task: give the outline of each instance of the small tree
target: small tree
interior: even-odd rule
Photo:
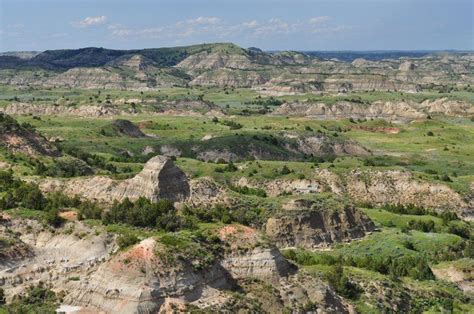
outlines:
[[[280,171],[280,174],[285,175],[290,174],[291,172],[291,171],[285,164]]]

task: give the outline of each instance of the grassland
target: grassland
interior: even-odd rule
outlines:
[[[153,147],[157,152],[163,146],[167,145],[181,149],[183,157],[196,157],[190,148],[197,145],[207,149],[228,147],[238,149],[254,141],[254,136],[284,136],[288,134],[310,135],[319,132],[330,137],[337,135],[341,138],[352,139],[373,152],[373,156],[364,158],[344,157],[338,158],[335,162],[321,163],[320,167],[332,167],[335,172],[343,172],[355,167],[367,167],[389,169],[406,169],[414,172],[420,179],[445,183],[465,195],[470,192],[470,184],[474,179],[474,130],[472,121],[461,118],[438,118],[406,124],[394,124],[379,120],[352,123],[348,120],[324,121],[261,115],[242,116],[236,115],[224,118],[242,125],[240,129],[234,130],[221,123],[213,123],[211,117],[170,116],[166,115],[143,115],[125,116],[137,125],[144,125],[142,131],[151,136],[146,138],[138,138],[131,141],[126,137],[109,137],[101,135],[100,131],[112,123],[109,119],[49,116],[40,119],[30,116],[17,117],[20,122],[26,122],[31,124],[47,137],[58,136],[65,140],[61,145],[65,148],[72,147],[111,158],[127,151],[139,157],[147,146]],[[193,164],[193,175],[209,174],[209,169],[213,167],[200,162],[182,160]],[[371,130],[379,127],[392,127],[400,129],[396,135]],[[292,156],[276,147],[269,147],[276,154],[283,154],[282,159],[290,160]],[[295,163],[293,167],[308,173],[311,165],[306,163],[301,165]],[[281,167],[287,162],[275,162],[276,167]],[[177,94],[186,92],[177,89],[172,89]],[[449,176],[450,180],[442,181],[444,175]],[[272,176],[267,172],[262,176],[267,177]],[[204,142],[203,137],[212,137]],[[269,163],[264,166],[274,169]],[[261,141],[254,144],[261,145]]]
[[[333,172],[343,174],[354,169],[398,169],[411,171],[418,179],[447,184],[467,198],[472,195],[471,185],[474,180],[474,122],[467,118],[434,117],[427,120],[410,123],[392,123],[380,120],[357,121],[343,120],[316,120],[257,114],[243,115],[242,110],[262,109],[256,91],[249,89],[185,88],[165,88],[144,93],[114,90],[71,90],[63,89],[41,90],[34,89],[18,91],[1,85],[0,90],[0,107],[13,101],[27,101],[47,106],[53,103],[94,103],[134,98],[139,99],[138,108],[143,100],[204,99],[220,106],[228,115],[215,121],[212,116],[175,116],[159,114],[143,114],[120,116],[139,126],[148,137],[132,138],[116,134],[107,137],[101,130],[109,128],[114,118],[84,118],[68,116],[15,116],[19,122],[30,124],[46,137],[59,137],[58,146],[64,151],[77,150],[99,156],[117,168],[116,178],[128,178],[140,171],[145,161],[153,154],[159,154],[166,145],[182,152],[175,162],[190,178],[211,177],[217,182],[229,187],[239,177],[249,177],[258,182],[277,179],[313,179],[316,168],[329,169]],[[376,300],[368,293],[360,295],[352,301],[360,312],[375,313],[389,311],[389,297],[404,298],[407,292],[415,309],[434,312],[444,311],[465,312],[473,311],[472,306],[455,285],[434,279],[427,267],[448,267],[452,265],[460,269],[472,267],[472,225],[458,221],[448,222],[435,215],[403,215],[380,208],[362,208],[368,217],[374,222],[379,230],[362,239],[334,246],[331,250],[321,251],[296,250],[285,255],[299,265],[310,275],[325,278],[333,269],[333,264],[341,262],[345,273],[362,288],[375,284],[376,288],[389,290],[387,300]],[[232,171],[221,171],[226,164],[196,160],[196,147],[201,146],[207,149],[228,148],[245,150],[249,143],[261,144],[254,137],[283,137],[287,135],[307,136],[322,133],[333,140],[342,139],[355,141],[372,152],[371,156],[345,156],[328,160],[292,159],[291,153],[276,145],[268,144],[275,156],[281,154],[281,160],[247,160],[236,162]],[[151,228],[141,228],[115,223],[103,226],[99,220],[84,220],[98,232],[110,232],[136,239],[155,237],[163,240],[170,250],[181,250],[187,254],[199,254],[204,265],[212,260],[215,252],[205,247],[208,243],[197,244],[192,241],[204,234],[212,234],[224,222],[198,223],[195,231],[182,230],[171,235]],[[410,94],[398,93],[368,92],[341,96],[319,95],[305,95],[277,97],[280,101],[308,99],[330,103],[340,100],[354,99],[362,102],[380,100],[408,100],[421,101],[446,96],[452,99],[474,101],[472,93],[454,92],[449,94],[429,93]],[[262,226],[265,218],[275,213],[293,195],[268,196],[247,194],[230,190],[229,195],[239,199],[241,207],[251,210],[256,217],[251,226]],[[1,148],[0,160],[12,164],[16,175],[30,180],[39,178],[32,159],[20,154],[14,155]],[[44,219],[43,212],[20,208],[6,211],[14,217]],[[410,229],[410,223],[434,223],[431,232]],[[453,224],[461,224],[470,231],[467,236],[454,233]],[[398,129],[398,133],[384,133],[376,129],[389,127]],[[222,120],[232,121],[242,127],[233,129]],[[58,160],[38,156],[39,160],[53,164]],[[111,175],[111,171],[96,167],[96,173]],[[150,155],[143,152],[150,146],[155,151]],[[123,104],[122,109],[128,109],[130,105]],[[284,166],[291,171],[282,172]],[[303,196],[314,199],[314,195]]]

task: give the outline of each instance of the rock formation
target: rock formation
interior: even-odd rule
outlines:
[[[13,258],[0,255],[0,287],[4,290],[8,300],[27,287],[42,282],[50,286],[54,291],[64,291],[63,307],[89,312],[154,313],[178,306],[183,310],[197,309],[205,311],[224,311],[241,307],[248,310],[251,304],[235,305],[233,291],[241,286],[249,292],[245,298],[254,303],[265,303],[268,296],[259,300],[257,296],[263,289],[263,284],[271,282],[277,298],[271,307],[277,312],[283,312],[285,308],[302,309],[310,300],[319,311],[328,312],[348,313],[352,308],[329,287],[320,280],[297,273],[297,268],[284,259],[277,249],[268,245],[258,231],[241,225],[228,225],[216,231],[225,250],[201,270],[193,262],[198,256],[181,257],[180,252],[168,246],[158,237],[145,238],[137,244],[119,251],[114,236],[98,229],[94,230],[80,222],[71,222],[53,232],[43,228],[39,222],[14,219],[5,219],[0,224],[0,234],[16,237],[15,241],[28,248],[28,253]]]
[[[57,148],[51,144],[48,140],[39,134],[36,130],[22,126],[14,119],[7,115],[0,112],[0,145],[5,147],[12,152],[17,153],[22,153],[31,156],[45,155],[52,157],[57,157],[61,155]]]
[[[459,215],[462,219],[468,220],[472,220],[474,216],[473,205],[472,201],[467,201],[463,197],[448,186],[438,183],[416,180],[412,173],[403,171],[395,170],[379,171],[355,169],[344,175],[342,178],[326,170],[318,170],[317,174],[320,178],[320,182],[326,185],[326,189],[340,195],[346,195],[356,202],[364,203],[368,203],[376,205],[391,204],[412,205],[438,211],[438,212],[453,211]]]
[[[179,168],[175,166],[171,159],[163,156],[155,156],[146,163],[142,171],[133,178],[121,181],[114,180],[107,177],[98,176],[86,179],[74,179],[66,181],[56,180],[47,180],[41,184],[41,188],[46,191],[60,190],[69,195],[77,195],[81,197],[106,203],[111,203],[115,200],[121,201],[126,198],[133,200],[144,197],[152,201],[156,201],[160,199],[168,199],[174,201],[184,200],[188,197],[190,192],[187,177]]]
[[[116,107],[112,105],[85,105],[75,106],[53,105],[42,105],[27,103],[12,103],[4,108],[0,108],[1,111],[11,115],[36,115],[40,116],[45,115],[59,115],[70,116],[89,117],[93,118],[98,117],[104,117],[116,115],[120,115],[121,111]]]
[[[125,136],[137,138],[143,137],[147,136],[135,125],[130,121],[128,120],[121,119],[117,119],[112,122],[112,128],[119,134]]]
[[[374,230],[374,225],[370,219],[361,212],[351,207],[347,207],[341,210],[337,210],[314,207],[313,201],[301,199],[302,200],[294,200],[291,207],[276,217],[269,219],[266,224],[266,232],[270,239],[280,247],[299,247],[309,249],[325,247],[329,246],[334,243],[341,242],[363,237],[366,233]]]
[[[341,101],[331,105],[320,103],[314,103],[310,102],[302,103],[286,103],[282,105],[272,113],[276,115],[301,116],[318,119],[371,118],[378,119],[407,121],[426,118],[430,114],[441,114],[449,116],[471,116],[474,112],[474,105],[465,102],[455,101],[450,101],[444,98],[433,101],[427,100],[422,103],[408,102],[401,101],[397,102],[390,102],[376,101],[372,103],[357,103],[345,101]]]

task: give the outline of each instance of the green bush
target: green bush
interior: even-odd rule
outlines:
[[[117,242],[118,246],[122,249],[133,245],[139,242],[139,241],[138,237],[132,234],[122,234],[118,237]]]
[[[247,186],[234,186],[233,185],[229,186],[230,189],[238,193],[246,195],[253,195],[261,197],[267,197],[266,191],[263,189],[256,188],[252,188]]]
[[[326,277],[329,283],[338,293],[347,298],[352,299],[356,299],[360,293],[361,289],[351,282],[349,281],[348,277],[344,274],[344,270],[340,262],[339,262],[334,265],[328,273],[326,273]]]
[[[154,227],[166,231],[175,231],[188,226],[189,220],[185,220],[180,216],[178,214],[171,201],[162,199],[155,203],[141,196],[137,201],[132,202],[127,198],[120,202],[114,202],[112,208],[104,214],[102,219],[105,224],[118,223],[124,223],[138,227]]]

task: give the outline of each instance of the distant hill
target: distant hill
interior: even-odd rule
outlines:
[[[366,60],[374,61],[378,61],[388,59],[398,59],[403,57],[412,58],[420,58],[429,55],[434,54],[445,53],[448,51],[301,51],[308,55],[313,57],[317,57],[323,59],[337,59],[341,61],[350,62],[358,58],[362,58]],[[462,54],[465,52],[449,51],[449,53],[457,53]]]
[[[0,57],[2,56],[6,56],[17,57],[21,59],[30,59],[41,53],[42,52],[36,51],[12,51],[10,52],[0,52]]]
[[[153,61],[159,66],[173,66],[193,54],[204,52],[225,52],[234,54],[239,53],[245,53],[245,50],[231,43],[217,43],[213,44],[204,44],[188,46],[130,50],[117,50],[92,47],[77,49],[48,50],[43,52],[34,54],[25,52],[24,55],[31,54],[31,58],[22,57],[21,52],[9,53],[0,54],[0,69],[21,69],[30,68],[35,69],[39,68],[49,70],[66,70],[77,67],[100,67],[122,56],[127,55],[138,54],[144,56]]]
[[[436,86],[444,90],[450,85],[471,87],[472,82],[473,54],[464,52],[418,51],[345,51],[341,52],[319,51],[300,52],[296,51],[278,51],[266,52],[254,47],[246,49],[231,43],[211,43],[187,46],[128,50],[120,50],[92,47],[77,49],[48,50],[40,53],[11,53],[0,55],[0,83],[19,87],[32,86],[94,89],[99,88],[135,90],[152,90],[163,87],[190,86],[250,87],[259,89],[261,93],[270,96],[326,92],[343,93],[354,91],[393,91],[416,92]]]

